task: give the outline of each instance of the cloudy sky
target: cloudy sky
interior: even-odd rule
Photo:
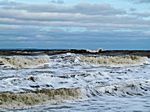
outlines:
[[[75,48],[79,49],[83,48],[88,49],[96,49],[100,48],[107,49],[150,49],[150,0],[0,0],[0,49],[7,48],[42,48],[56,49]]]

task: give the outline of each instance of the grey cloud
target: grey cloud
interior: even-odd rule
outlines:
[[[24,10],[32,12],[49,12],[66,13],[78,13],[92,15],[112,15],[116,14],[114,15],[126,14],[126,11],[119,9],[114,8],[112,7],[108,4],[97,4],[83,3],[75,4],[77,5],[68,6],[64,4],[55,4],[51,3],[47,4],[30,4],[26,5],[28,4],[19,3],[11,2],[13,3],[7,2],[0,2],[1,7],[4,9],[11,9]]]
[[[150,3],[150,0],[133,0],[134,2],[139,3]]]
[[[50,3],[48,4],[27,4],[15,2],[6,2],[2,1],[4,2],[0,2],[0,22],[1,24],[10,25],[19,25],[38,26],[42,26],[44,27],[48,25],[48,26],[53,27],[70,27],[68,26],[75,27],[80,27],[96,29],[97,28],[107,28],[111,26],[112,27],[108,29],[113,29],[117,28],[121,26],[123,29],[123,24],[121,22],[124,19],[126,19],[126,17],[118,17],[126,14],[126,11],[125,11],[121,9],[117,9],[108,4],[98,4],[84,3],[80,3],[75,5],[57,4]]]
[[[35,28],[38,27],[42,28],[49,27],[72,27],[77,28],[79,27],[84,28],[88,30],[100,30],[98,31],[105,30],[111,31],[114,30],[142,30],[142,31],[146,30],[150,30],[150,21],[149,19],[145,20],[141,14],[141,18],[137,18],[137,13],[128,14],[128,13],[121,9],[117,9],[108,4],[98,4],[82,3],[70,6],[63,4],[27,4],[12,2],[0,2],[0,24],[6,25],[9,26],[14,26],[16,25],[22,27],[31,27]]]
[[[140,4],[150,3],[150,0],[121,0],[124,1],[128,1],[133,3]],[[117,3],[117,0],[116,1]]]
[[[105,31],[92,31],[74,32],[69,32],[57,30],[52,30],[45,32],[39,32],[39,30],[38,29],[31,31],[31,29],[27,30],[22,28],[23,29],[21,29],[17,31],[8,30],[7,32],[2,32],[0,31],[0,41],[5,41],[6,39],[10,41],[15,41],[17,37],[17,41],[36,41],[34,40],[41,41],[75,41],[84,41],[86,37],[86,41],[90,40],[91,41],[95,41],[99,40],[104,41],[113,41],[115,38],[115,42],[117,40],[132,40],[136,39],[139,40],[144,39],[148,39],[149,37],[149,35],[146,35],[142,32],[137,31],[129,32],[131,31],[121,32],[117,31],[113,32]],[[3,38],[1,38],[2,35]],[[10,35],[7,34],[9,33]],[[38,32],[40,33],[37,33]]]
[[[85,14],[91,14],[95,15],[99,14],[104,15],[116,15],[114,14],[119,15],[126,14],[126,12],[124,10],[118,9],[113,8],[111,5],[107,4],[93,4],[85,3],[81,3],[74,6],[74,12],[76,10],[78,12]]]
[[[51,0],[51,3],[62,4],[65,2],[62,0]]]
[[[68,27],[69,29],[70,25],[72,27],[80,27],[85,28],[89,30],[110,30],[108,31],[115,30],[119,30],[123,29],[124,30],[128,29],[133,30],[148,30],[150,25],[149,25],[147,21],[147,25],[145,22],[145,25],[139,24],[123,24],[119,23],[121,24],[107,23],[108,24],[93,22],[94,23],[89,23],[73,22],[47,22],[31,21],[27,22],[22,20],[18,21],[19,20],[2,20],[4,21],[0,23],[12,25],[16,24],[17,25],[21,25],[22,27],[27,26],[45,27],[49,26],[56,27]]]
[[[137,8],[130,8],[129,11],[133,11],[132,12],[137,10],[135,9]]]
[[[61,26],[64,27],[68,26],[77,27],[84,27],[86,28],[91,27],[96,29],[97,28],[106,28],[106,27],[110,29],[112,28],[115,29],[123,28],[127,29],[128,28],[133,29],[135,25],[137,29],[138,28],[145,28],[149,27],[150,23],[150,21],[148,20],[139,19],[136,17],[124,16],[108,15],[110,16],[100,15],[87,15],[81,14],[75,13],[77,14],[67,13],[51,13],[45,12],[47,13],[33,12],[29,12],[21,10],[7,10],[7,14],[5,10],[1,9],[0,12],[1,16],[0,21],[1,24],[9,24],[16,25],[14,24],[21,25],[30,25],[41,26],[45,26],[49,25],[50,26],[57,27]]]
[[[109,46],[110,48],[116,46],[120,45],[118,48],[122,45],[122,41],[126,43],[124,48],[127,48],[127,45],[134,46],[142,47],[138,45],[142,44],[145,45],[145,41],[149,46],[150,28],[150,21],[148,12],[143,12],[139,13],[136,9],[131,9],[132,11],[127,12],[124,10],[115,8],[108,4],[100,4],[82,3],[71,5],[67,5],[64,3],[60,3],[56,0],[52,3],[44,4],[29,4],[14,2],[5,2],[7,1],[0,2],[0,43],[1,41],[0,48],[7,48],[11,46],[16,47],[21,47],[26,48],[31,47],[56,48],[63,48],[68,43],[67,48],[75,47],[74,48],[78,47],[93,46],[97,48],[101,46],[106,48]],[[141,43],[132,45],[136,42]],[[43,44],[38,44],[42,41]]]
[[[139,17],[150,17],[150,12],[133,12],[135,13],[131,13],[131,14],[136,16]]]

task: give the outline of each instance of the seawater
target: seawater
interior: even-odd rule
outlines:
[[[52,104],[47,102],[37,105],[32,106],[28,108],[12,109],[7,109],[1,108],[0,111],[21,112],[19,111],[26,112],[86,112],[143,112],[150,112],[150,70],[149,59],[146,59],[146,62],[135,64],[130,63],[130,64],[123,66],[115,66],[103,65],[95,63],[84,62],[80,60],[81,55],[73,54],[63,54],[57,55],[49,56],[49,63],[43,66],[34,67],[28,68],[16,68],[13,66],[8,65],[10,64],[4,65],[0,65],[0,91],[5,92],[10,91],[16,93],[21,91],[22,92],[28,90],[42,89],[45,88],[49,89],[70,88],[80,88],[82,93],[80,99],[65,100],[61,102],[57,102]],[[33,77],[35,81],[27,80],[31,77]],[[145,59],[141,61],[145,61]]]

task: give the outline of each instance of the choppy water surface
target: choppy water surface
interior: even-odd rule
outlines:
[[[30,64],[30,67],[27,66],[27,62],[25,67],[21,66],[17,63],[16,66],[8,66],[9,64],[7,62],[7,66],[3,64],[0,65],[0,92],[7,92],[9,91],[14,93],[38,89],[42,89],[44,88],[48,89],[71,88],[76,88],[80,89],[81,94],[80,95],[81,97],[77,99],[71,99],[51,104],[49,103],[44,103],[40,105],[31,107],[27,109],[0,109],[0,111],[16,111],[21,112],[19,111],[28,112],[37,111],[50,112],[85,112],[83,111],[90,112],[150,112],[150,70],[149,59],[146,59],[147,62],[140,62],[136,63],[132,63],[126,64],[122,67],[120,63],[119,64],[111,62],[111,64],[108,62],[102,62],[105,64],[99,64],[98,61],[85,61],[80,60],[81,55],[73,54],[63,54],[61,55],[49,56],[49,60],[46,58],[48,61],[40,61],[43,65],[43,62],[47,63],[43,66],[37,66],[35,67]],[[35,59],[33,64],[35,65]],[[124,58],[127,60],[131,60]]]

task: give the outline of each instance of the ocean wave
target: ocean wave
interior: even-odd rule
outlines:
[[[0,61],[1,65],[3,65],[7,67],[16,68],[35,68],[41,66],[45,65],[43,64],[48,64],[50,60],[48,56],[46,55],[42,55],[44,56],[2,56],[0,57]]]
[[[106,96],[126,97],[129,96],[143,96],[147,94],[149,94],[150,88],[150,82],[145,80],[133,80],[131,81],[121,82],[116,84],[106,85],[104,86],[100,85],[95,87],[75,88],[68,88],[50,89],[31,90],[24,92],[20,92],[16,93],[10,92],[1,92],[0,95],[0,108],[26,108],[30,107],[44,103],[59,103],[70,100],[75,101],[73,100],[81,99],[85,99],[93,97]]]
[[[132,56],[126,55],[128,56],[101,56],[97,57],[89,56],[80,56],[80,59],[78,59],[82,62],[88,63],[89,64],[93,64],[105,66],[110,66],[114,67],[121,66],[138,65],[148,64],[148,60],[147,62],[148,58],[146,57],[136,56]]]
[[[61,88],[57,89],[45,89],[33,91],[27,92],[18,93],[14,93],[8,92],[0,93],[0,109],[1,107],[4,108],[26,108],[31,106],[40,104],[45,102],[54,103],[63,102],[64,100],[68,100],[81,98],[81,90],[78,88]]]
[[[51,105],[51,103],[58,104],[68,100],[72,102],[78,103],[79,99],[84,100],[88,100],[106,97],[109,96],[116,98],[121,97],[128,97],[138,98],[142,96],[146,97],[150,95],[150,82],[149,78],[150,70],[150,65],[143,65],[144,64],[150,62],[150,61],[147,57],[133,56],[119,56],[86,55],[80,54],[66,53],[68,54],[62,54],[49,56],[45,55],[33,56],[0,56],[0,67],[4,67],[0,71],[0,108],[22,108],[33,107],[38,105],[42,106],[46,104]],[[4,69],[5,66],[15,69]],[[48,64],[48,69],[44,66]],[[120,67],[127,65],[129,67]],[[142,65],[142,66],[132,66],[134,65]],[[109,66],[116,66],[114,67],[107,67]],[[45,69],[41,69],[42,66]],[[21,69],[23,68],[29,68],[27,69]],[[37,69],[31,69],[35,67]]]
[[[94,88],[95,93],[98,95],[102,95],[117,96],[125,96],[123,97],[128,96],[143,96],[149,93],[150,90],[149,85],[150,87],[150,82],[145,80],[143,81],[138,81],[134,80],[136,81],[128,81],[121,83],[114,84],[106,86],[98,86]]]

